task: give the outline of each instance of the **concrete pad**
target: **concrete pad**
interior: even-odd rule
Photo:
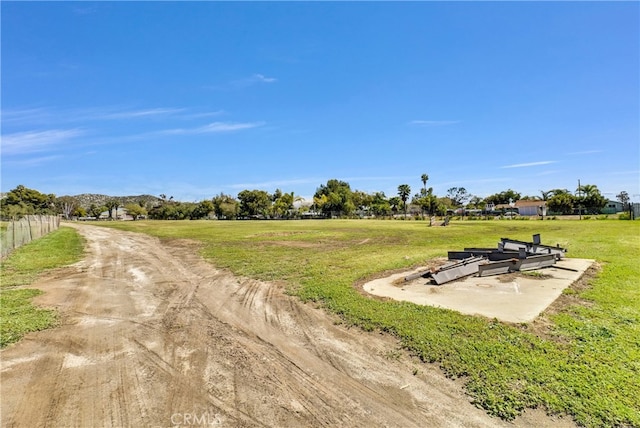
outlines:
[[[514,323],[524,323],[532,321],[561,295],[562,291],[581,277],[595,260],[566,258],[557,262],[555,266],[574,269],[578,272],[551,267],[524,273],[483,277],[473,276],[439,286],[430,283],[430,279],[421,278],[395,286],[394,282],[425,269],[423,268],[397,274],[371,281],[363,285],[364,291],[373,295],[424,305],[451,309],[468,315],[479,315]],[[539,272],[545,278],[530,277],[531,272]]]

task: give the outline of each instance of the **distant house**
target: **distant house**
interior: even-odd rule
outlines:
[[[516,212],[522,216],[536,216],[541,214],[542,208],[546,208],[546,201],[540,200],[519,200],[514,203],[513,209],[509,204],[499,204],[495,206],[495,210],[503,210],[506,212]]]
[[[124,208],[117,208],[119,209],[112,211],[113,219],[122,220],[133,220],[132,216],[128,215],[128,211]],[[100,214],[99,219],[108,219],[109,217],[109,211],[105,211]]]
[[[615,214],[623,211],[624,209],[623,205],[622,203],[618,201],[608,200],[606,206],[600,211],[604,214]]]
[[[515,202],[515,206],[518,210],[518,213],[523,216],[536,216],[542,214],[542,209],[546,207],[546,201],[540,200],[520,200]]]

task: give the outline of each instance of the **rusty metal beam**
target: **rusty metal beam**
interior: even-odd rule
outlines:
[[[464,277],[478,273],[478,267],[485,259],[482,257],[472,257],[442,267],[436,271],[431,273],[431,276],[435,282],[439,285]]]
[[[478,272],[479,276],[487,276],[511,273],[518,271],[522,271],[533,270],[553,266],[556,261],[556,254],[543,254],[539,255],[529,256],[523,259],[515,258],[508,260],[489,262],[478,265]]]
[[[472,257],[484,257],[491,261],[504,260],[519,257],[519,252],[510,250],[502,251],[496,248],[491,249],[475,248],[465,248],[465,251],[448,251],[448,260],[461,260]]]
[[[431,269],[427,269],[429,270],[425,270],[406,276],[403,280],[407,282],[420,278],[425,278],[429,277],[431,273]]]
[[[507,238],[501,238],[501,242],[499,244],[499,249],[503,251],[518,251],[522,248],[526,249],[527,253],[536,254],[554,254],[557,260],[562,259],[567,250],[559,246],[549,246],[540,244],[540,239],[539,235],[533,235],[533,242],[520,241]]]

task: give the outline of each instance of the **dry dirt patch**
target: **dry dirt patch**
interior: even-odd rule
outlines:
[[[446,379],[435,366],[421,364],[398,350],[398,342],[389,336],[341,327],[326,313],[283,294],[277,285],[233,276],[210,265],[197,256],[190,241],[176,241],[172,246],[147,236],[85,225],[75,225],[87,240],[87,255],[83,261],[42,279],[33,286],[45,291],[36,303],[59,310],[63,322],[57,328],[28,335],[24,340],[1,351],[1,426],[192,426],[195,419],[208,426],[396,426],[400,427],[451,426],[487,427],[514,426],[491,417],[470,404],[459,384]],[[570,421],[547,418],[541,411],[532,411],[517,420],[515,426],[557,426]]]

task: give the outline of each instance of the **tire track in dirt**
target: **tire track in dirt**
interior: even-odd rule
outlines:
[[[62,319],[60,327],[28,335],[23,341],[1,351],[1,424],[8,427],[63,426],[192,426],[198,424],[224,426],[340,426],[353,427],[386,426],[463,426],[474,427],[515,426],[493,418],[471,405],[457,384],[445,378],[435,366],[420,364],[398,351],[397,341],[389,336],[345,328],[324,312],[284,294],[280,285],[235,277],[208,264],[197,255],[197,244],[181,241],[162,244],[155,238],[87,225],[74,225],[88,241],[85,260],[40,280],[33,286],[46,291],[35,302],[59,310]],[[537,413],[533,418],[516,421],[516,426],[559,422]],[[413,375],[413,367],[419,367],[421,373]]]

